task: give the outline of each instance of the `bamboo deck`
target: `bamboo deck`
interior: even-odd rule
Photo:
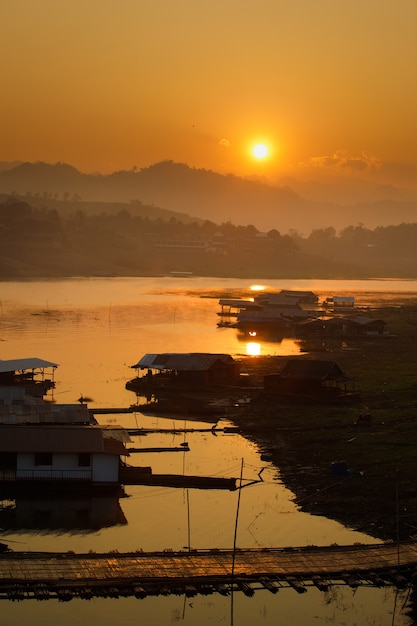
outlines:
[[[27,598],[68,600],[74,597],[88,598],[99,596],[119,597],[133,595],[137,597],[172,593],[192,595],[217,592],[228,593],[235,587],[252,596],[257,585],[275,593],[282,587],[292,586],[300,594],[313,584],[322,591],[335,584],[386,586],[404,587],[413,580],[417,567],[417,544],[413,543],[318,547],[287,549],[214,550],[203,551],[113,553],[95,554],[10,552],[0,555],[0,599],[21,600]]]

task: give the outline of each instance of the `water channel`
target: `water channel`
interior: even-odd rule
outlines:
[[[0,359],[37,357],[58,363],[53,401],[75,404],[80,396],[89,397],[89,408],[127,407],[136,402],[135,394],[125,389],[125,383],[136,374],[130,367],[145,353],[172,352],[224,352],[236,357],[247,354],[298,354],[297,341],[267,342],[242,341],[233,329],[217,328],[218,297],[250,294],[251,281],[208,278],[172,279],[174,278],[101,278],[0,283]],[[15,550],[89,552],[233,547],[238,492],[141,486],[128,486],[124,498],[63,499],[46,500],[35,497],[0,501],[1,539]],[[248,626],[256,621],[265,626],[276,624],[298,626],[315,623],[354,625],[403,626],[410,623],[403,610],[405,594],[388,589],[334,587],[326,594],[312,588],[301,596],[289,588],[274,596],[267,591],[257,591],[252,599],[235,593],[233,599],[216,594],[191,598],[178,597],[78,600],[69,603],[25,601],[18,603],[2,601],[3,622],[13,626],[29,620],[35,626],[58,622],[63,626],[85,626],[97,618],[103,626],[139,624],[230,624]],[[131,464],[151,466],[154,473],[196,474],[239,478],[243,462],[244,485],[240,500],[237,544],[238,548],[365,543],[378,541],[323,517],[306,515],[298,510],[291,492],[281,483],[279,470],[261,459],[257,447],[236,433],[195,432],[176,434],[169,432],[134,437],[134,447],[176,447],[187,441],[190,451],[136,454]],[[416,281],[271,281],[263,285],[269,289],[310,289],[324,297],[345,292],[353,293],[366,305],[376,294],[390,302],[416,296]],[[209,427],[213,424],[140,413],[140,406],[134,413],[98,415],[99,422],[135,428]],[[226,417],[219,425],[228,425]]]

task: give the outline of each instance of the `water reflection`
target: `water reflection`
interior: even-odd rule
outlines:
[[[302,341],[299,339],[279,335],[272,331],[257,329],[259,330],[247,331],[240,330],[236,331],[236,338],[241,343],[246,343],[246,355],[251,356],[259,356],[263,354],[270,354],[286,356],[294,356],[299,354],[304,351]]]
[[[10,492],[7,499],[3,498],[0,503],[0,527],[5,531],[30,531],[34,532],[57,531],[65,532],[72,531],[97,531],[101,529],[119,525],[127,525],[127,520],[120,506],[119,499],[116,495],[111,496],[85,495],[74,494],[70,495],[54,494],[41,494],[37,493],[36,498],[21,494],[14,495]]]
[[[251,341],[247,343],[246,348],[246,354],[249,356],[259,356],[261,353],[261,344],[253,341]]]
[[[193,278],[192,285],[170,279],[92,279],[2,284],[2,313],[0,321],[1,358],[6,359],[35,356],[59,363],[54,400],[60,402],[76,402],[81,395],[93,398],[90,408],[131,406],[134,396],[124,385],[133,376],[130,366],[144,353],[181,352],[206,352],[227,353],[237,358],[250,350],[266,355],[276,354],[293,355],[310,346],[287,337],[275,342],[263,337],[238,338],[235,330],[216,327],[219,293],[246,295],[250,286],[247,280]],[[0,527],[8,529],[4,541],[24,542],[22,549],[68,551],[148,550],[179,549],[188,544],[196,548],[232,547],[238,493],[222,490],[188,490],[167,488],[146,486],[127,486],[125,499],[109,501],[39,501],[38,494],[30,501],[14,497],[4,501]],[[190,449],[188,453],[136,455],[134,465],[150,465],[154,473],[165,473],[238,477],[243,458],[245,480],[257,479],[263,467],[262,480],[242,491],[239,519],[238,547],[260,547],[343,544],[378,541],[330,520],[300,512],[291,493],[280,481],[279,470],[262,461],[257,446],[237,434],[194,433],[186,434]],[[76,599],[70,603],[2,603],[2,618],[10,626],[17,626],[28,620],[36,626],[49,623],[85,626],[98,619],[103,625],[144,623],[161,626],[180,621],[188,625],[230,623],[230,599],[215,595],[208,598],[201,596],[189,600],[181,597],[84,601]],[[315,622],[343,624],[376,624],[383,626],[408,624],[409,620],[395,608],[396,596],[392,589],[358,589],[338,588],[325,595],[313,589],[299,597],[293,590],[283,590],[275,596],[264,590],[250,599],[241,594],[235,595],[234,618],[236,626],[253,624],[302,626]],[[388,301],[394,289],[415,291],[417,283],[347,282],[283,281],[269,281],[268,288],[307,288],[322,292],[322,298],[335,292],[367,290],[366,299],[375,288]],[[177,421],[170,415],[142,414],[140,405],[134,414],[100,414],[100,423],[147,428],[182,426],[191,418],[183,413]],[[185,435],[165,432],[135,438],[136,447],[180,445]]]

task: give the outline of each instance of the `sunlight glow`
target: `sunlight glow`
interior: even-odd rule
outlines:
[[[259,356],[261,352],[261,346],[259,343],[253,342],[249,342],[246,347],[246,351],[247,355],[252,356]]]
[[[253,151],[253,156],[258,159],[263,159],[267,157],[269,151],[267,146],[263,143],[257,143],[253,148],[252,153]]]
[[[250,288],[251,291],[264,291],[266,286],[258,284],[253,284],[255,285],[251,285]]]

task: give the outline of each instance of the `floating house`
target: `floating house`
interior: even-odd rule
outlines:
[[[144,385],[150,386],[179,388],[184,387],[205,387],[230,385],[238,383],[240,372],[240,364],[233,359],[230,355],[224,354],[198,353],[165,353],[161,354],[146,354],[135,364],[130,367],[137,370],[137,377],[126,384],[126,388],[134,391]],[[146,374],[140,376],[140,372],[146,370]]]
[[[262,308],[252,300],[234,299],[220,299],[219,303],[221,310],[217,313],[220,319],[218,326],[223,327],[235,327],[235,320],[242,311],[258,311]]]
[[[54,374],[58,364],[38,358],[21,358],[23,359],[4,360],[0,360],[0,386],[10,386],[23,388],[27,394],[41,398],[51,389],[55,388]]]
[[[313,320],[310,319],[302,321],[297,325],[297,330],[299,334],[308,336],[315,335],[327,337],[332,336],[344,336],[353,337],[387,335],[386,322],[381,319],[375,319],[364,316],[323,316]]]
[[[85,404],[54,404],[45,402],[42,397],[46,390],[54,386],[53,373],[58,364],[36,358],[0,361],[0,486],[13,488],[20,487],[27,489],[33,483],[60,487],[66,485],[119,486],[119,472],[122,456],[129,456],[124,442],[130,441],[129,433],[120,427],[106,427],[98,425],[93,415]],[[51,372],[48,377],[47,370]]]
[[[279,293],[262,292],[257,296],[256,300],[261,303],[266,301],[271,304],[278,300],[290,302],[303,306],[307,305],[309,306],[318,304],[318,295],[311,291],[301,290],[294,290],[282,289]]]
[[[274,328],[283,330],[287,330],[293,327],[294,322],[302,320],[308,319],[308,313],[300,308],[297,304],[288,304],[286,305],[270,305],[260,310],[250,311],[245,310],[240,312],[237,317],[236,327],[242,330],[253,330],[269,328]]]
[[[325,299],[323,306],[327,307],[331,307],[335,309],[353,309],[355,306],[355,298],[352,296],[333,296]]]
[[[291,323],[317,316],[316,306],[318,301],[318,296],[311,291],[300,291],[282,290],[278,292],[262,292],[251,300],[227,299],[219,299],[221,310],[218,314],[221,319],[218,325],[234,327],[244,331],[272,329],[282,331],[291,327]],[[235,322],[230,320],[230,318],[236,318]],[[313,310],[308,309],[313,306]]]
[[[353,382],[350,378],[346,376],[336,362],[324,360],[300,359],[290,359],[286,364],[280,373],[268,375],[264,377],[264,387],[265,391],[294,396],[310,396],[336,395],[347,394],[351,389]]]
[[[69,484],[101,486],[118,485],[121,456],[129,454],[124,443],[130,439],[126,431],[120,428],[108,428],[96,425],[31,425],[2,424],[0,428],[0,484],[17,484],[46,483],[58,485]]]

